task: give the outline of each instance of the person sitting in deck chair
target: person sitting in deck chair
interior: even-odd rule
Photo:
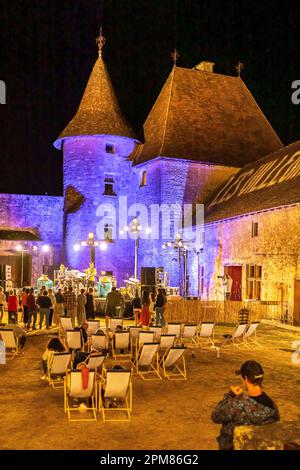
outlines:
[[[44,375],[39,379],[42,380],[46,380],[46,376],[48,369],[48,364],[55,352],[65,352],[66,350],[65,346],[64,345],[60,340],[60,339],[55,337],[55,338],[50,339],[44,352],[42,356],[42,365],[44,373]]]
[[[242,364],[241,368],[235,374],[241,375],[245,389],[246,387],[247,395],[243,394],[243,387],[239,386],[231,386],[229,393],[226,393],[223,399],[216,407],[211,416],[213,423],[222,424],[220,435],[217,438],[220,450],[233,450],[233,436],[235,426],[244,425],[261,425],[271,423],[280,420],[279,412],[277,407],[270,397],[263,391],[262,386],[264,372],[262,366],[257,362],[253,360],[249,360]]]

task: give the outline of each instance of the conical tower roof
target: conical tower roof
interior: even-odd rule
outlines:
[[[100,55],[94,66],[85,90],[84,94],[77,112],[71,121],[54,143],[55,148],[61,149],[64,140],[71,137],[86,135],[115,135],[130,138],[138,141],[137,137],[123,116],[119,105],[105,64]]]

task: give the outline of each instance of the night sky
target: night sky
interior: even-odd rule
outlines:
[[[0,79],[7,83],[7,105],[0,105],[0,192],[62,195],[62,154],[53,148],[53,141],[75,114],[97,54],[95,40],[101,23],[107,40],[103,55],[124,114],[135,129],[139,131],[172,67],[171,51],[176,47],[180,54],[178,66],[191,68],[202,60],[210,60],[216,63],[215,72],[236,76],[234,65],[240,60],[246,66],[241,76],[285,145],[300,138],[300,105],[296,106],[291,103],[291,82],[300,79],[299,28],[300,20],[300,2],[263,0],[202,0],[0,0]]]

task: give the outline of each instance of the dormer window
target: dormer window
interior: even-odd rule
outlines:
[[[104,191],[103,195],[112,196],[116,196],[116,194],[114,190],[114,183],[115,185],[114,179],[114,175],[112,174],[105,174],[104,181]]]
[[[105,144],[105,149],[106,153],[113,154],[117,153],[116,152],[116,149],[114,144],[108,143]]]

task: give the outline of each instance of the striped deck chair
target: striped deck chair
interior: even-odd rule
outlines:
[[[135,370],[137,375],[141,377],[144,380],[156,380],[161,379],[159,368],[159,358],[158,353],[159,343],[144,343],[138,353],[134,364]]]
[[[17,338],[14,333],[14,329],[2,329],[1,327],[0,332],[0,337],[4,343],[4,347],[5,359],[12,359],[17,355],[23,355],[24,353],[20,350]]]
[[[68,372],[65,379],[64,392],[64,410],[67,414],[69,421],[96,421],[97,419],[95,401],[96,384],[95,379],[95,371],[89,371],[88,386],[85,390],[82,385],[82,379],[81,370],[73,370]],[[76,408],[70,405],[70,398],[77,399],[85,399],[90,401],[90,405],[82,412],[81,418],[77,418],[73,419],[71,415],[75,412],[80,414],[81,412],[80,406]],[[92,417],[87,416],[88,412],[92,412]]]
[[[103,380],[99,389],[99,406],[98,408],[102,415],[103,421],[131,421],[132,405],[132,374],[131,370],[123,369],[108,369],[104,380]],[[110,418],[109,416],[115,416]]]
[[[161,358],[160,362],[160,366],[163,372],[163,376],[169,380],[187,380],[185,357],[184,356],[187,347],[178,346],[177,347],[173,347],[168,350]]]
[[[226,339],[224,341],[220,346],[221,348],[225,346],[233,345],[234,346],[239,347],[244,345],[244,335],[249,324],[245,323],[241,323],[236,326],[235,330],[231,336],[231,334],[222,336]]]
[[[50,356],[48,364],[46,377],[47,377],[48,384],[54,388],[63,387],[64,385],[64,380],[70,365],[71,357],[71,353],[67,352],[63,352],[59,353],[57,352]]]

